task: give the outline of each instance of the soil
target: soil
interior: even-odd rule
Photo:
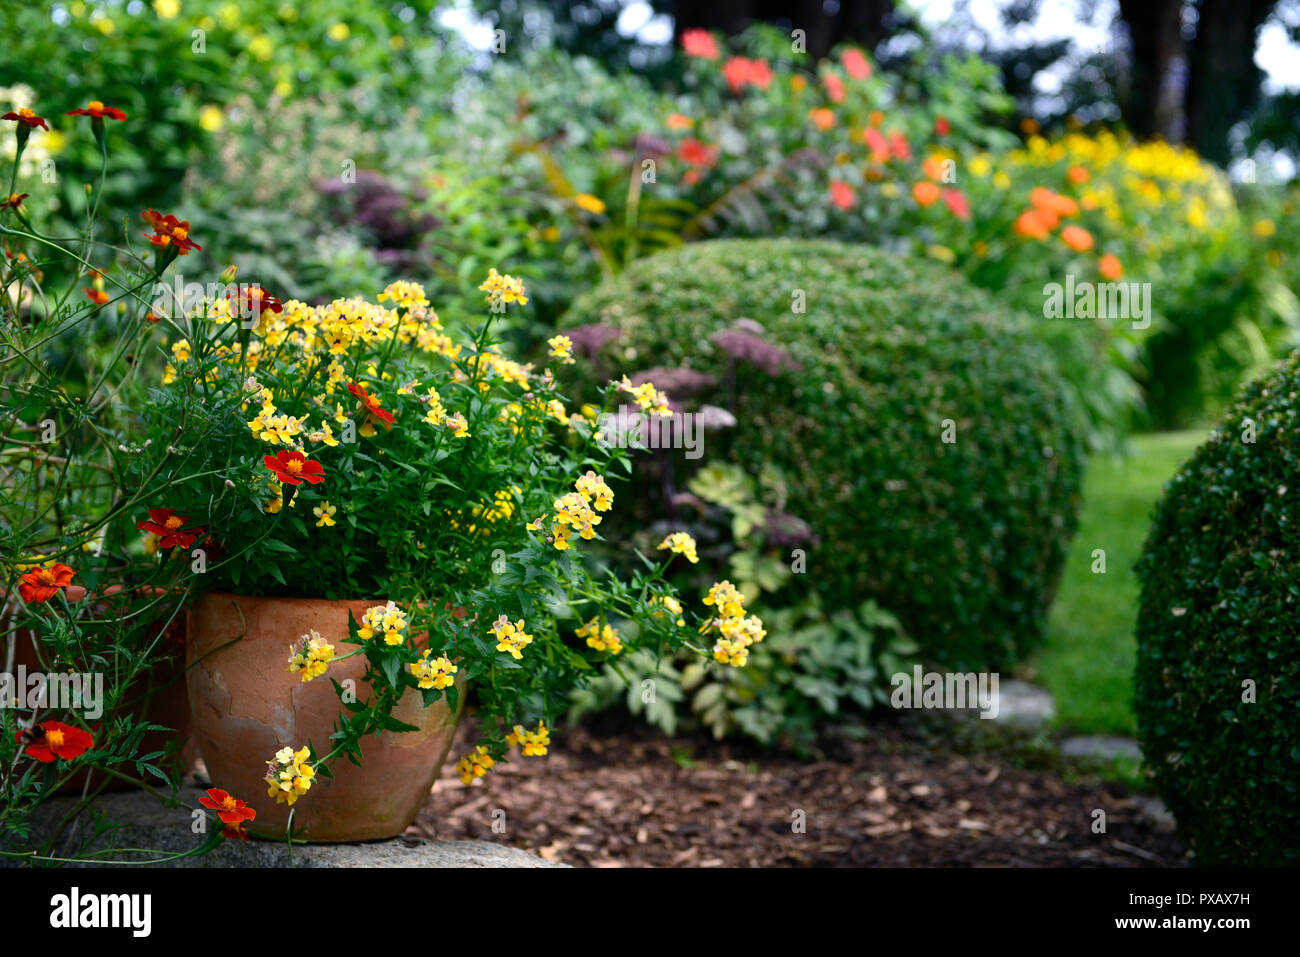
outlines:
[[[469,749],[473,736],[463,727],[429,801],[408,833],[435,838],[497,841],[580,867],[822,867],[845,866],[956,867],[1183,867],[1185,853],[1172,832],[1145,818],[1122,784],[1067,784],[1058,773],[1026,769],[994,755],[945,753],[916,741],[898,726],[871,727],[868,739],[838,741],[824,760],[806,761],[711,740],[665,738],[645,729],[573,729],[555,734],[547,757],[513,758],[467,788],[454,772],[455,756]],[[1092,833],[1096,809],[1105,811],[1105,833]]]

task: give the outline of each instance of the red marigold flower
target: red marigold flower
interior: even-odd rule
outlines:
[[[948,189],[943,191],[942,197],[949,210],[959,219],[964,221],[970,219],[970,207],[966,195],[959,189]]]
[[[864,130],[863,137],[870,150],[874,161],[883,163],[888,161],[890,156],[889,146],[883,135],[873,126],[869,126]]]
[[[753,60],[737,56],[730,59],[724,64],[722,72],[733,94],[749,84],[765,90],[770,84],[772,77],[771,70],[765,60]]]
[[[217,811],[217,817],[224,823],[230,825],[238,825],[246,821],[254,820],[257,812],[252,808],[248,807],[245,801],[237,799],[224,790],[216,788],[212,788],[207,790],[205,795],[199,797],[199,803],[203,806]]]
[[[93,747],[93,738],[88,732],[69,726],[58,721],[47,721],[24,731],[15,731],[15,740],[21,745],[28,756],[43,764],[53,763],[56,759],[73,760]]]
[[[894,131],[889,135],[890,149],[893,155],[898,159],[905,162],[911,158],[910,148],[902,133],[898,131]]]
[[[69,585],[75,573],[71,567],[55,561],[49,565],[30,570],[19,579],[19,590],[22,600],[30,604],[48,601],[56,595],[59,590]]]
[[[854,79],[868,79],[872,74],[872,68],[866,57],[859,49],[849,49],[842,54],[841,61],[847,73]]]
[[[174,547],[189,548],[206,530],[206,526],[187,529],[183,527],[188,520],[188,516],[177,515],[172,509],[148,509],[149,520],[137,522],[137,529],[159,536],[161,549]]]
[[[847,211],[854,205],[856,194],[852,187],[841,181],[833,181],[830,185],[830,195],[832,204],[842,210]]]
[[[29,108],[23,107],[15,111],[11,111],[0,117],[5,120],[15,121],[30,128],[41,128],[49,131],[46,119],[36,114]]]
[[[923,207],[928,207],[940,199],[940,188],[933,183],[928,181],[921,181],[914,184],[912,191],[913,197],[918,204]]]
[[[110,298],[107,292],[90,288],[82,287],[88,299],[97,305],[101,306],[106,304]]]
[[[20,207],[24,199],[28,197],[28,193],[14,193],[9,195],[7,199],[0,203],[0,208],[12,208],[16,210]]]
[[[272,295],[259,285],[244,286],[240,285],[236,300],[235,307],[241,314],[256,316],[267,310],[278,313],[283,312],[283,304],[280,299]],[[227,293],[228,300],[231,294]]]
[[[174,246],[181,255],[188,255],[190,250],[202,250],[202,247],[192,241],[189,237],[190,225],[189,221],[180,221],[172,214],[163,215],[152,209],[148,209],[140,214],[154,231],[154,235],[144,234],[151,244],[160,247]]]
[[[86,107],[68,111],[66,115],[79,115],[90,116],[94,118],[109,118],[120,121],[125,120],[127,116],[122,110],[107,106],[101,101],[93,100]]]
[[[1093,238],[1087,230],[1075,225],[1071,225],[1064,228],[1061,233],[1062,240],[1072,249],[1077,252],[1085,252],[1093,248],[1094,242]]]
[[[702,29],[691,29],[683,32],[681,38],[681,44],[685,53],[689,56],[715,61],[719,58],[720,54],[714,36],[709,32]]]
[[[1113,254],[1105,254],[1099,260],[1098,265],[1100,274],[1106,279],[1111,281],[1118,280],[1123,274],[1122,266],[1118,258]]]
[[[223,825],[222,836],[228,839],[237,839],[247,843],[248,837],[246,829],[246,822],[241,821],[234,823],[228,823]]]
[[[360,400],[368,414],[382,422],[387,430],[392,428],[395,418],[393,414],[382,408],[378,399],[368,393],[364,387],[355,382],[348,385],[348,392]]]
[[[678,156],[684,162],[690,165],[700,167],[709,167],[715,163],[718,152],[718,147],[704,144],[694,138],[687,138],[679,145]]]
[[[940,116],[936,118],[934,126],[935,134],[940,137],[945,137],[949,135],[951,131],[951,125],[945,116]]]
[[[311,484],[318,484],[324,480],[324,468],[319,462],[307,459],[302,452],[295,450],[281,450],[274,456],[264,456],[264,465],[274,473],[278,481],[284,484],[299,485],[305,480]]]

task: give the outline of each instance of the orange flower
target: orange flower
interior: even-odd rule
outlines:
[[[888,143],[876,127],[867,127],[863,133],[863,139],[870,149],[874,161],[883,163],[888,161],[890,156]]]
[[[694,121],[689,117],[679,113],[671,113],[666,119],[666,125],[669,130],[684,130],[691,129],[694,125]]]
[[[962,221],[970,220],[970,209],[968,200],[962,191],[957,189],[943,190],[942,198],[952,214]]]
[[[0,119],[15,121],[29,128],[39,127],[48,131],[49,127],[45,118],[37,115],[30,108],[22,107],[16,111],[11,111],[3,115]]]
[[[203,250],[200,246],[189,239],[190,222],[181,221],[171,214],[163,215],[152,209],[141,212],[141,216],[154,231],[154,235],[144,234],[151,244],[160,247],[174,246],[180,255],[188,255],[190,250]]]
[[[1090,178],[1090,173],[1084,167],[1078,166],[1071,166],[1067,172],[1067,180],[1072,184],[1077,185],[1081,185],[1088,182]]]
[[[747,85],[752,85],[764,90],[770,85],[772,77],[771,71],[766,61],[757,59],[753,60],[739,56],[730,58],[723,66],[723,74],[731,91],[735,93]]]
[[[1068,217],[1078,213],[1078,204],[1071,198],[1057,194],[1043,187],[1036,187],[1030,194],[1030,202],[1040,210],[1047,211],[1058,217]]]
[[[832,204],[838,208],[846,211],[854,205],[856,197],[855,192],[852,187],[841,181],[833,181],[830,185],[830,195]]]
[[[347,387],[349,393],[359,399],[369,416],[380,421],[389,430],[395,421],[394,415],[383,408],[377,398],[369,394],[365,388],[359,384],[354,382]]]
[[[264,463],[282,484],[299,485],[305,480],[311,484],[318,484],[324,480],[324,468],[319,462],[307,459],[302,452],[295,450],[281,450],[274,456],[264,456]]]
[[[234,798],[227,792],[221,789],[213,788],[207,790],[205,795],[199,797],[199,803],[203,806],[217,811],[217,816],[223,823],[234,824],[255,819],[257,811],[247,806],[246,802]]]
[[[819,108],[810,111],[809,118],[816,127],[823,131],[827,131],[833,126],[835,118],[834,114],[829,108]]]
[[[85,115],[97,119],[110,118],[115,120],[122,121],[126,119],[126,114],[119,109],[106,106],[103,102],[95,100],[90,102],[87,107],[68,111],[66,115]]]
[[[1040,209],[1032,209],[1024,212],[1017,218],[1014,229],[1019,235],[1038,240],[1045,240],[1055,224],[1055,216],[1050,221]]]
[[[911,158],[910,149],[906,140],[901,132],[894,131],[889,134],[889,140],[891,153],[898,159],[905,162]]]
[[[710,60],[717,60],[720,54],[714,36],[708,31],[701,29],[691,29],[683,32],[681,38],[681,44],[684,51],[688,56]]]
[[[1072,249],[1077,252],[1085,252],[1093,248],[1094,243],[1093,236],[1080,226],[1070,225],[1061,231],[1061,239]]]
[[[59,590],[68,586],[75,573],[72,568],[61,563],[54,562],[46,566],[33,569],[22,576],[19,581],[19,591],[23,601],[32,604],[48,601],[56,595]]]
[[[188,520],[188,516],[177,515],[172,509],[148,509],[149,519],[137,522],[137,529],[159,536],[159,547],[166,549],[176,547],[187,549],[207,530],[205,526],[187,529],[183,527]]]
[[[872,68],[870,63],[862,52],[856,49],[848,49],[841,56],[841,62],[849,76],[855,79],[867,79],[872,75]]]
[[[879,110],[872,110],[869,115],[868,120],[871,127],[878,128],[882,125],[884,118],[884,114]]]
[[[93,737],[86,731],[69,726],[58,721],[48,721],[23,731],[15,731],[15,739],[23,748],[26,755],[43,764],[53,763],[56,759],[73,760],[93,747]]]
[[[1123,276],[1123,270],[1121,264],[1117,257],[1112,254],[1106,254],[1099,258],[1098,265],[1099,271],[1102,277],[1111,281],[1117,280]]]
[[[944,174],[946,170],[945,161],[943,157],[936,155],[931,155],[923,162],[922,169],[925,175],[936,182],[942,182],[944,178]]]
[[[926,181],[921,181],[913,185],[912,192],[913,197],[918,204],[923,207],[928,207],[932,205],[940,199],[940,188],[933,183]]]
[[[9,195],[7,199],[0,203],[0,209],[5,208],[12,208],[16,210],[20,208],[24,199],[28,197],[29,193],[14,193]]]
[[[83,287],[83,289],[88,299],[97,305],[102,306],[108,303],[110,297],[106,291]]]
[[[845,98],[845,88],[842,80],[836,74],[827,72],[823,77],[823,82],[826,88],[828,97],[833,103],[841,103]]]
[[[678,150],[678,155],[680,159],[690,165],[698,167],[709,167],[715,163],[719,147],[706,145],[694,138],[688,138],[681,143]]]

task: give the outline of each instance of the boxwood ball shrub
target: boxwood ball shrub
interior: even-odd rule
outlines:
[[[755,473],[766,463],[782,471],[790,494],[784,509],[813,525],[819,544],[806,555],[806,584],[832,607],[854,607],[871,597],[896,614],[927,656],[956,668],[1007,666],[1036,646],[1077,520],[1083,449],[1078,420],[1052,359],[1026,324],[937,262],[907,260],[876,248],[822,241],[764,239],[694,243],[642,260],[579,298],[560,324],[587,348],[599,376],[655,371],[652,379],[673,396],[673,381],[713,380],[717,388],[694,401],[721,406],[737,418],[735,427],[707,432],[704,463],[723,455]]]
[[[1142,586],[1137,632],[1136,710],[1141,743],[1162,795],[1199,863],[1214,865],[1297,865],[1300,859],[1300,593],[1300,354],[1293,354],[1268,375],[1247,386],[1213,434],[1167,485],[1138,566]]]

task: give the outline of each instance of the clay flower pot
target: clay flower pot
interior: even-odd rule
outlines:
[[[151,667],[133,681],[123,696],[121,707],[134,720],[143,720],[172,730],[151,730],[144,733],[138,749],[140,755],[173,748],[173,769],[183,776],[193,766],[196,752],[191,737],[191,712],[183,669],[185,632],[184,619],[177,617],[161,644]],[[29,675],[43,670],[36,637],[30,630],[22,629],[15,632],[14,668],[24,667]],[[105,784],[108,791],[130,790],[134,786],[130,782],[100,774],[90,773],[90,788]],[[87,772],[82,772],[69,779],[57,790],[65,794],[79,794],[86,788]],[[85,600],[87,592],[83,586],[71,585],[66,588],[67,601],[74,604]],[[104,590],[104,596],[121,592],[121,586],[113,585]],[[117,768],[124,774],[134,774],[132,765],[122,765]],[[152,776],[146,776],[144,782],[157,786],[161,783]],[[3,668],[4,644],[0,639],[0,668]],[[8,629],[8,620],[0,621],[1,630]],[[170,771],[159,759],[153,762]],[[104,744],[96,734],[96,746]],[[161,589],[153,589],[155,595],[161,594]]]
[[[349,610],[358,622],[367,609],[383,602],[251,597],[214,593],[199,598],[189,609],[187,655],[189,691],[197,742],[213,785],[247,802],[258,814],[247,830],[257,836],[284,838],[290,808],[267,795],[266,762],[283,747],[301,748],[311,741],[320,756],[329,751],[336,718],[344,709],[329,679],[355,681],[358,701],[369,698],[363,655],[330,664],[328,674],[306,683],[286,670],[291,645],[313,628],[342,655],[358,647],[347,643]],[[318,774],[310,790],[293,804],[295,835],[312,842],[360,841],[396,837],[411,823],[424,803],[453,740],[457,719],[444,699],[425,709],[420,695],[411,689],[394,710],[393,717],[420,730],[409,732],[383,732],[362,739],[363,765],[359,768],[345,758],[332,764],[333,780]]]

